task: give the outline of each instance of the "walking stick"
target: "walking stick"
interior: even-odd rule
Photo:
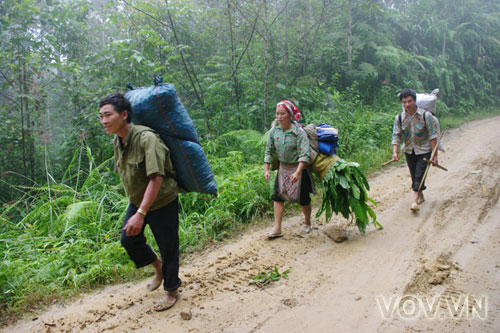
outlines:
[[[392,159],[390,160],[389,160],[381,164],[382,168],[383,167],[395,161]]]
[[[438,164],[436,164],[435,167],[437,167],[445,171],[448,171],[448,169]],[[432,161],[427,159],[428,158],[424,158],[424,161],[430,164],[432,164]]]
[[[421,181],[417,192],[419,193],[424,183],[431,165],[432,164],[428,163],[423,177]],[[437,141],[435,146],[432,152],[430,160],[432,161],[437,151],[440,141],[444,135],[444,132],[443,132],[440,137]]]

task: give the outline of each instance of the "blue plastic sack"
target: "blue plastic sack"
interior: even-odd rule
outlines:
[[[327,155],[331,155],[336,154],[336,150],[339,146],[338,141],[337,130],[327,123],[323,123],[316,126],[316,130],[318,138],[318,144],[320,152]]]
[[[318,141],[319,151],[324,154],[329,155],[337,154],[336,153],[336,149],[338,146],[338,144],[336,143],[330,142]]]
[[[337,130],[335,129],[330,125],[326,123],[322,123],[322,124],[316,126],[316,131],[318,136],[318,140],[320,141],[327,142],[331,142],[335,143],[338,142]]]
[[[207,158],[199,141],[198,134],[190,117],[179,98],[173,85],[156,82],[154,86],[138,88],[127,92],[126,96],[132,107],[132,120],[135,124],[147,126],[156,131],[170,150],[171,159],[176,173],[176,178],[181,191],[186,192],[197,192],[217,195],[217,187]]]

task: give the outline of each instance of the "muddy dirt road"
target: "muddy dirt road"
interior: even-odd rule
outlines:
[[[4,328],[6,332],[195,332],[492,332],[500,332],[500,116],[470,123],[447,133],[443,140],[448,152],[439,154],[440,163],[448,168],[448,173],[433,167],[429,173],[426,199],[417,215],[410,212],[409,176],[405,163],[391,166],[372,176],[370,196],[378,202],[376,209],[379,220],[385,228],[379,231],[370,226],[364,236],[339,217],[329,224],[315,224],[312,233],[303,237],[297,236],[301,221],[301,216],[288,218],[284,223],[285,237],[271,241],[264,240],[267,228],[254,227],[235,239],[186,258],[181,268],[182,287],[181,298],[174,308],[162,313],[153,312],[153,305],[163,296],[161,291],[145,292],[146,280],[140,283],[111,286],[65,306],[54,306],[41,314],[29,317],[13,326]],[[262,271],[270,271],[274,266],[282,271],[290,268],[288,280],[283,279],[265,288],[249,285],[249,279]],[[329,236],[336,227],[347,231],[348,241],[335,243]]]

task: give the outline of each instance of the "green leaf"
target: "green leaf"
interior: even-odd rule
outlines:
[[[349,189],[350,187],[349,182],[345,175],[341,174],[339,177],[339,184],[345,189]]]
[[[359,201],[352,197],[348,198],[349,203],[355,214],[356,218],[360,220],[365,223],[368,223],[367,213],[363,206],[359,203]]]
[[[351,186],[351,190],[353,195],[355,199],[359,200],[360,198],[360,192],[359,188],[356,184],[352,183]]]

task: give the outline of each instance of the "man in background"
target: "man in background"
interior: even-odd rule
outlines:
[[[418,211],[421,203],[425,201],[422,191],[427,188],[423,183],[419,193],[419,190],[427,165],[424,158],[429,159],[437,143],[437,135],[436,126],[431,113],[416,106],[416,92],[410,89],[405,89],[398,94],[404,109],[405,110],[396,116],[394,122],[392,139],[393,151],[393,161],[399,161],[398,149],[403,139],[404,145],[403,150],[405,153],[407,164],[409,168],[412,182],[412,188],[414,192],[413,201],[410,208],[413,211]],[[433,165],[437,165],[438,159],[436,151],[431,161]]]

